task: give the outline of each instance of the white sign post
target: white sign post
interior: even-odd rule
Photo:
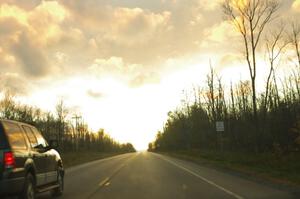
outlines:
[[[216,121],[216,131],[219,132],[224,132],[225,128],[224,127],[224,122],[222,121]]]
[[[225,130],[224,125],[224,121],[216,121],[216,131],[220,133],[217,135],[217,137],[219,137],[220,150],[223,151],[223,142],[222,133],[220,132],[224,132]]]

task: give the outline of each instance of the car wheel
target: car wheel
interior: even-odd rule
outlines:
[[[19,198],[26,199],[35,199],[35,185],[33,176],[29,173],[29,175],[28,173],[25,179],[25,182],[23,190],[20,196],[19,197]]]
[[[63,194],[64,186],[64,180],[63,173],[61,168],[59,168],[57,172],[57,184],[60,185],[56,188],[52,190],[52,196],[57,197],[57,196],[61,196]]]

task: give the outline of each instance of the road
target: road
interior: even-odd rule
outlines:
[[[277,199],[300,198],[291,192],[286,190],[278,189],[272,186],[245,179],[240,176],[226,173],[209,168],[200,166],[193,163],[157,154],[145,152],[125,154],[92,162],[71,168],[66,170],[64,195],[59,198],[66,199],[96,199],[100,198],[111,199],[207,199],[221,199],[239,199],[246,198]],[[37,198],[41,199],[50,198],[50,194],[44,193]]]

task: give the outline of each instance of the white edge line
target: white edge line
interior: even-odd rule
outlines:
[[[244,199],[243,197],[237,194],[232,192],[225,188],[207,179],[192,171],[168,159],[161,157],[163,156],[158,155],[158,157],[172,164],[177,167],[182,169],[183,170],[184,170],[189,173],[197,177],[211,185],[212,185],[223,191],[232,196],[238,199]]]

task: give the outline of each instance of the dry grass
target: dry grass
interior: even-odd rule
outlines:
[[[112,153],[104,152],[86,151],[80,151],[76,152],[64,152],[60,153],[62,158],[63,162],[65,168],[69,168],[69,167],[81,164],[88,162],[113,156],[120,154],[121,153]]]
[[[198,150],[191,150],[189,151],[185,151],[167,152],[166,154],[179,158],[184,159],[198,163],[203,165],[212,166],[224,169],[228,169],[233,171],[237,171],[243,174],[259,179],[263,179],[277,183],[281,183],[282,184],[300,186],[300,153],[290,154],[280,157],[274,155],[270,153],[255,154],[251,153],[233,152],[208,151]]]

